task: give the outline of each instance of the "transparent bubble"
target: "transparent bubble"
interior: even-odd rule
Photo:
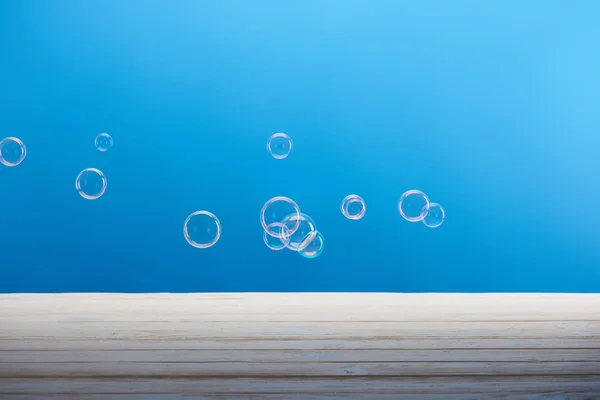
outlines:
[[[343,215],[347,218],[353,220],[359,220],[365,215],[366,211],[366,206],[364,200],[360,196],[352,194],[347,196],[342,200],[341,209]]]
[[[221,233],[221,225],[217,217],[213,214],[207,211],[196,211],[188,216],[184,223],[184,236],[189,244],[197,248],[207,248],[213,246],[219,240]]]
[[[0,162],[4,165],[9,167],[13,167],[18,165],[25,159],[26,155],[26,147],[23,142],[19,139],[15,137],[6,137],[0,141]]]
[[[418,222],[424,219],[428,212],[430,204],[429,200],[425,194],[418,190],[409,190],[402,195],[398,204],[398,209],[403,218],[411,222]]]
[[[317,233],[316,226],[311,217],[302,213],[300,215],[292,214],[287,216],[282,222],[283,227],[288,228],[286,233],[285,229],[281,229],[281,237],[286,237],[287,239],[286,247],[291,250],[298,251],[303,250]],[[288,227],[295,227],[297,228],[293,231]]]
[[[297,204],[290,198],[282,196],[278,196],[273,198],[272,198],[265,203],[261,211],[261,224],[263,228],[268,234],[277,238],[281,238],[281,229],[273,227],[269,229],[269,226],[275,222],[281,223],[288,215],[300,216],[300,210]],[[293,233],[298,227],[299,221],[296,219],[296,225],[292,224],[287,226],[289,233]]]
[[[96,136],[95,141],[95,146],[99,151],[104,152],[110,149],[113,145],[113,138],[107,133],[101,133]]]
[[[316,231],[312,238],[303,249],[298,252],[306,258],[315,258],[319,256],[322,252],[325,244],[323,236],[320,231]]]
[[[289,241],[289,233],[286,228],[281,222],[275,222],[269,225],[269,230],[276,232],[282,232],[281,237],[275,237],[267,233],[267,230],[263,231],[263,239],[267,247],[272,250],[280,250],[284,249]]]
[[[440,204],[436,203],[430,203],[429,210],[426,216],[422,221],[427,227],[432,228],[436,228],[442,225],[445,218],[445,210]]]
[[[267,148],[269,152],[274,158],[279,159],[283,159],[287,157],[291,152],[293,147],[293,143],[290,137],[284,133],[274,133],[269,139],[267,144]]]
[[[106,190],[107,182],[105,175],[99,170],[95,168],[86,168],[77,175],[76,182],[76,188],[79,194],[85,199],[94,200],[102,196]]]

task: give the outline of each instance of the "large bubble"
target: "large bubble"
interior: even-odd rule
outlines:
[[[268,234],[277,238],[281,238],[282,231],[276,226],[271,225],[276,222],[280,223],[289,215],[300,216],[300,210],[297,204],[290,198],[282,196],[278,196],[268,200],[263,206],[260,217],[262,226],[264,230]],[[298,226],[299,222],[300,221],[296,220],[296,225],[292,224],[286,227],[290,233],[294,233]]]
[[[86,168],[79,173],[76,179],[76,188],[79,194],[84,198],[89,200],[93,200],[97,199],[103,195],[107,186],[107,181],[105,175],[99,170],[95,168]]]
[[[284,249],[289,241],[289,233],[286,228],[281,222],[275,222],[270,224],[268,228],[272,231],[276,231],[281,232],[280,237],[276,237],[268,234],[266,230],[263,231],[263,239],[265,244],[269,249],[277,251]]]
[[[436,203],[430,203],[429,209],[428,213],[422,221],[427,227],[432,228],[436,228],[442,225],[444,221],[445,217],[445,210],[440,204]]]
[[[184,237],[189,244],[197,248],[207,248],[213,246],[219,240],[221,233],[221,225],[217,217],[209,211],[196,211],[188,216],[184,223]]]
[[[360,219],[365,215],[366,211],[366,206],[364,200],[360,196],[353,194],[347,196],[342,200],[341,207],[342,214],[347,218],[352,220],[356,220]]]
[[[113,138],[107,133],[101,133],[96,136],[95,141],[95,146],[99,151],[104,152],[105,152],[110,149],[113,145]]]
[[[315,231],[315,234],[311,236],[309,241],[299,253],[306,258],[315,258],[319,256],[322,252],[325,244],[323,234],[319,231]]]
[[[293,147],[293,143],[290,137],[284,133],[274,133],[269,139],[267,143],[267,149],[270,154],[276,159],[283,159],[287,157],[291,152]]]
[[[424,219],[428,212],[430,205],[428,197],[422,192],[418,190],[409,190],[402,195],[398,204],[398,209],[402,217],[411,222],[418,222]]]
[[[303,250],[316,234],[316,226],[311,217],[303,213],[299,214],[301,215],[293,214],[288,215],[282,222],[283,226],[288,230],[282,229],[281,232],[281,236],[287,238],[287,242],[286,247],[291,250],[298,251]],[[297,229],[292,230],[293,226]]]
[[[0,141],[0,162],[4,165],[9,167],[13,167],[18,165],[25,159],[26,155],[26,147],[23,142],[19,139],[15,137],[6,137]]]

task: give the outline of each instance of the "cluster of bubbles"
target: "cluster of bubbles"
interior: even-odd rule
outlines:
[[[208,248],[217,243],[221,235],[221,225],[219,219],[211,212],[204,210],[200,210],[191,214],[185,219],[183,229],[184,237],[189,244],[196,248]],[[291,248],[295,246],[297,251],[303,251],[302,255],[311,256],[311,247],[302,243],[299,244],[294,242],[302,231],[295,228],[305,225],[291,218],[310,218],[307,216],[301,216],[298,208],[298,213],[291,215],[289,219],[284,222],[285,215],[277,221],[272,221],[265,231],[264,241],[269,248],[275,250],[280,250],[287,247]],[[284,133],[275,133],[267,140],[267,150],[272,157],[279,160],[284,159],[289,155],[293,147],[293,143],[290,137]],[[264,221],[263,214],[261,214],[261,221]],[[270,230],[271,234],[267,234]]]
[[[103,195],[106,189],[107,181],[103,172],[96,168],[86,168],[79,173],[76,178],[75,185],[77,191],[84,199],[93,200],[97,199]],[[6,137],[0,141],[0,163],[9,167],[14,167],[20,165],[26,157],[27,153],[26,147],[21,139],[14,137]],[[101,152],[105,152],[113,146],[113,138],[107,133],[102,133],[97,135],[94,141],[95,148]]]
[[[398,209],[401,216],[409,222],[421,222],[426,226],[430,228],[436,228],[442,225],[445,218],[445,210],[440,204],[431,202],[425,194],[418,190],[409,190],[402,195],[398,203]],[[341,206],[341,211],[344,216],[351,220],[358,220],[364,217],[366,210],[366,206],[364,200],[359,196],[355,194],[347,195],[342,201]]]
[[[295,201],[287,197],[279,196],[267,200],[260,213],[260,220],[263,230],[263,241],[268,248],[276,251],[286,249],[296,252],[307,258],[315,258],[321,254],[325,244],[323,236],[310,216],[302,212]],[[398,203],[399,214],[409,222],[421,222],[429,228],[436,228],[442,225],[445,218],[444,208],[440,204],[431,202],[425,194],[418,190],[409,190],[402,195]],[[217,217],[209,211],[201,210],[190,214],[184,222],[183,235],[189,244],[197,248],[208,248],[217,243],[221,235],[221,224]],[[77,191],[84,199],[93,200],[100,198],[106,192],[107,180],[103,172],[96,168],[86,168],[77,175],[75,184]],[[0,164],[9,167],[15,167],[22,163],[27,154],[26,145],[17,137],[6,137],[0,141]],[[267,140],[267,150],[272,157],[279,160],[287,158],[292,151],[293,143],[290,137],[284,133],[275,133]],[[365,216],[366,206],[363,198],[355,194],[350,194],[341,201],[341,213],[350,220],[360,220]],[[104,153],[114,146],[113,137],[107,133],[100,133],[95,137],[94,144],[97,150]]]
[[[437,228],[443,224],[445,217],[445,210],[441,205],[430,201],[426,194],[418,190],[409,190],[402,195],[398,203],[398,210],[403,218],[410,222],[421,222],[426,226],[430,228]]]
[[[261,209],[260,219],[263,230],[263,241],[268,248],[275,251],[286,249],[296,252],[306,258],[316,258],[322,253],[325,243],[323,235],[316,227],[315,223],[310,216],[302,212],[295,201],[285,196],[278,196],[268,200]],[[293,149],[293,142],[287,134],[279,132],[270,136],[267,142],[267,150],[272,157],[279,160],[287,158]]]
[[[95,200],[101,197],[105,193],[107,185],[107,181],[106,177],[102,171],[96,168],[86,168],[77,175],[75,184],[77,191],[84,199],[91,200]],[[104,153],[110,149],[114,144],[112,136],[107,133],[100,133],[95,137],[94,144],[97,150]]]
[[[299,207],[295,201],[285,196],[278,196],[270,199],[263,205],[260,216],[260,220],[263,230],[263,239],[266,246],[270,249],[276,251],[286,249],[296,252],[306,258],[314,258],[319,256],[322,252],[325,244],[323,234],[316,228],[316,224],[310,216],[300,211]]]

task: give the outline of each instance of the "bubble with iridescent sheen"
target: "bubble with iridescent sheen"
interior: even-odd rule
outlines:
[[[281,236],[287,236],[287,242],[286,247],[291,250],[299,251],[305,248],[312,239],[316,233],[316,226],[311,217],[303,213],[299,215],[293,214],[287,216],[282,222],[283,226],[287,229],[287,235],[284,228],[282,231]],[[296,227],[296,229],[292,231],[291,227]]]
[[[436,228],[442,225],[444,221],[445,217],[445,210],[440,204],[436,203],[430,203],[429,210],[425,217],[422,221],[427,227],[432,228]]]
[[[110,134],[106,133],[101,133],[96,136],[94,143],[98,151],[105,152],[110,149],[113,145],[114,144],[113,139]]]
[[[277,251],[285,248],[289,240],[289,233],[286,228],[281,222],[275,222],[269,225],[268,229],[275,232],[277,231],[282,232],[279,238],[268,234],[266,230],[263,231],[263,240],[265,244],[269,249]]]
[[[287,216],[291,215],[300,216],[300,210],[297,204],[290,198],[283,196],[278,196],[268,200],[263,206],[260,217],[262,228],[268,234],[277,238],[281,238],[282,232],[280,228],[270,227],[274,222],[281,223]],[[287,226],[288,233],[292,234],[297,228],[300,221],[296,220],[296,224],[291,224]]]
[[[220,222],[216,216],[210,212],[201,210],[190,214],[184,222],[184,236],[187,242],[194,247],[199,248],[207,248],[213,246],[219,240],[221,233],[221,226]]]
[[[347,196],[342,200],[341,207],[342,214],[347,218],[353,220],[359,220],[365,215],[366,211],[366,206],[364,200],[360,196],[353,194]]]
[[[428,197],[422,192],[418,190],[409,190],[402,195],[398,203],[398,209],[402,217],[408,221],[413,222],[418,222],[424,219],[428,212],[430,205]]]
[[[97,199],[103,195],[107,186],[107,180],[103,172],[95,168],[86,168],[79,173],[76,178],[76,188],[79,194],[84,198],[89,200],[93,200]]]
[[[26,156],[26,147],[23,142],[19,139],[15,137],[6,137],[0,141],[0,163],[4,165],[9,167],[13,167],[18,165],[22,163]]]
[[[291,139],[287,134],[283,133],[274,133],[269,139],[267,143],[267,149],[270,154],[276,159],[285,159],[291,152],[293,147],[293,143]]]
[[[324,238],[321,232],[317,230],[302,250],[299,250],[299,253],[306,258],[315,258],[319,256],[322,252],[325,244]]]

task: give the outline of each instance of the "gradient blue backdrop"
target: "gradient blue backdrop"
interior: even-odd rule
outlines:
[[[551,291],[598,292],[600,288],[600,218],[597,201],[600,196],[600,51],[600,1],[401,1],[397,0],[209,1],[115,1],[23,0],[0,3],[0,136],[18,136],[27,144],[28,158],[17,168],[0,167],[0,292],[121,291]],[[289,251],[272,252],[263,245],[259,212],[265,200],[277,195],[291,196],[316,222],[328,242],[320,258],[309,261]],[[437,231],[402,220],[395,205],[404,190],[419,188],[447,208],[447,222]],[[187,215],[202,208],[219,216],[223,229],[220,241],[208,250],[194,249],[183,239],[182,224]],[[103,169],[109,182],[105,195],[95,202],[82,199],[75,190],[75,176],[86,166]],[[276,161],[266,151],[266,138],[280,130],[293,137],[295,148],[288,160]],[[364,197],[368,211],[362,221],[347,221],[339,211],[341,199],[352,192]],[[108,153],[97,152],[92,142],[99,132],[111,132],[116,144]]]

